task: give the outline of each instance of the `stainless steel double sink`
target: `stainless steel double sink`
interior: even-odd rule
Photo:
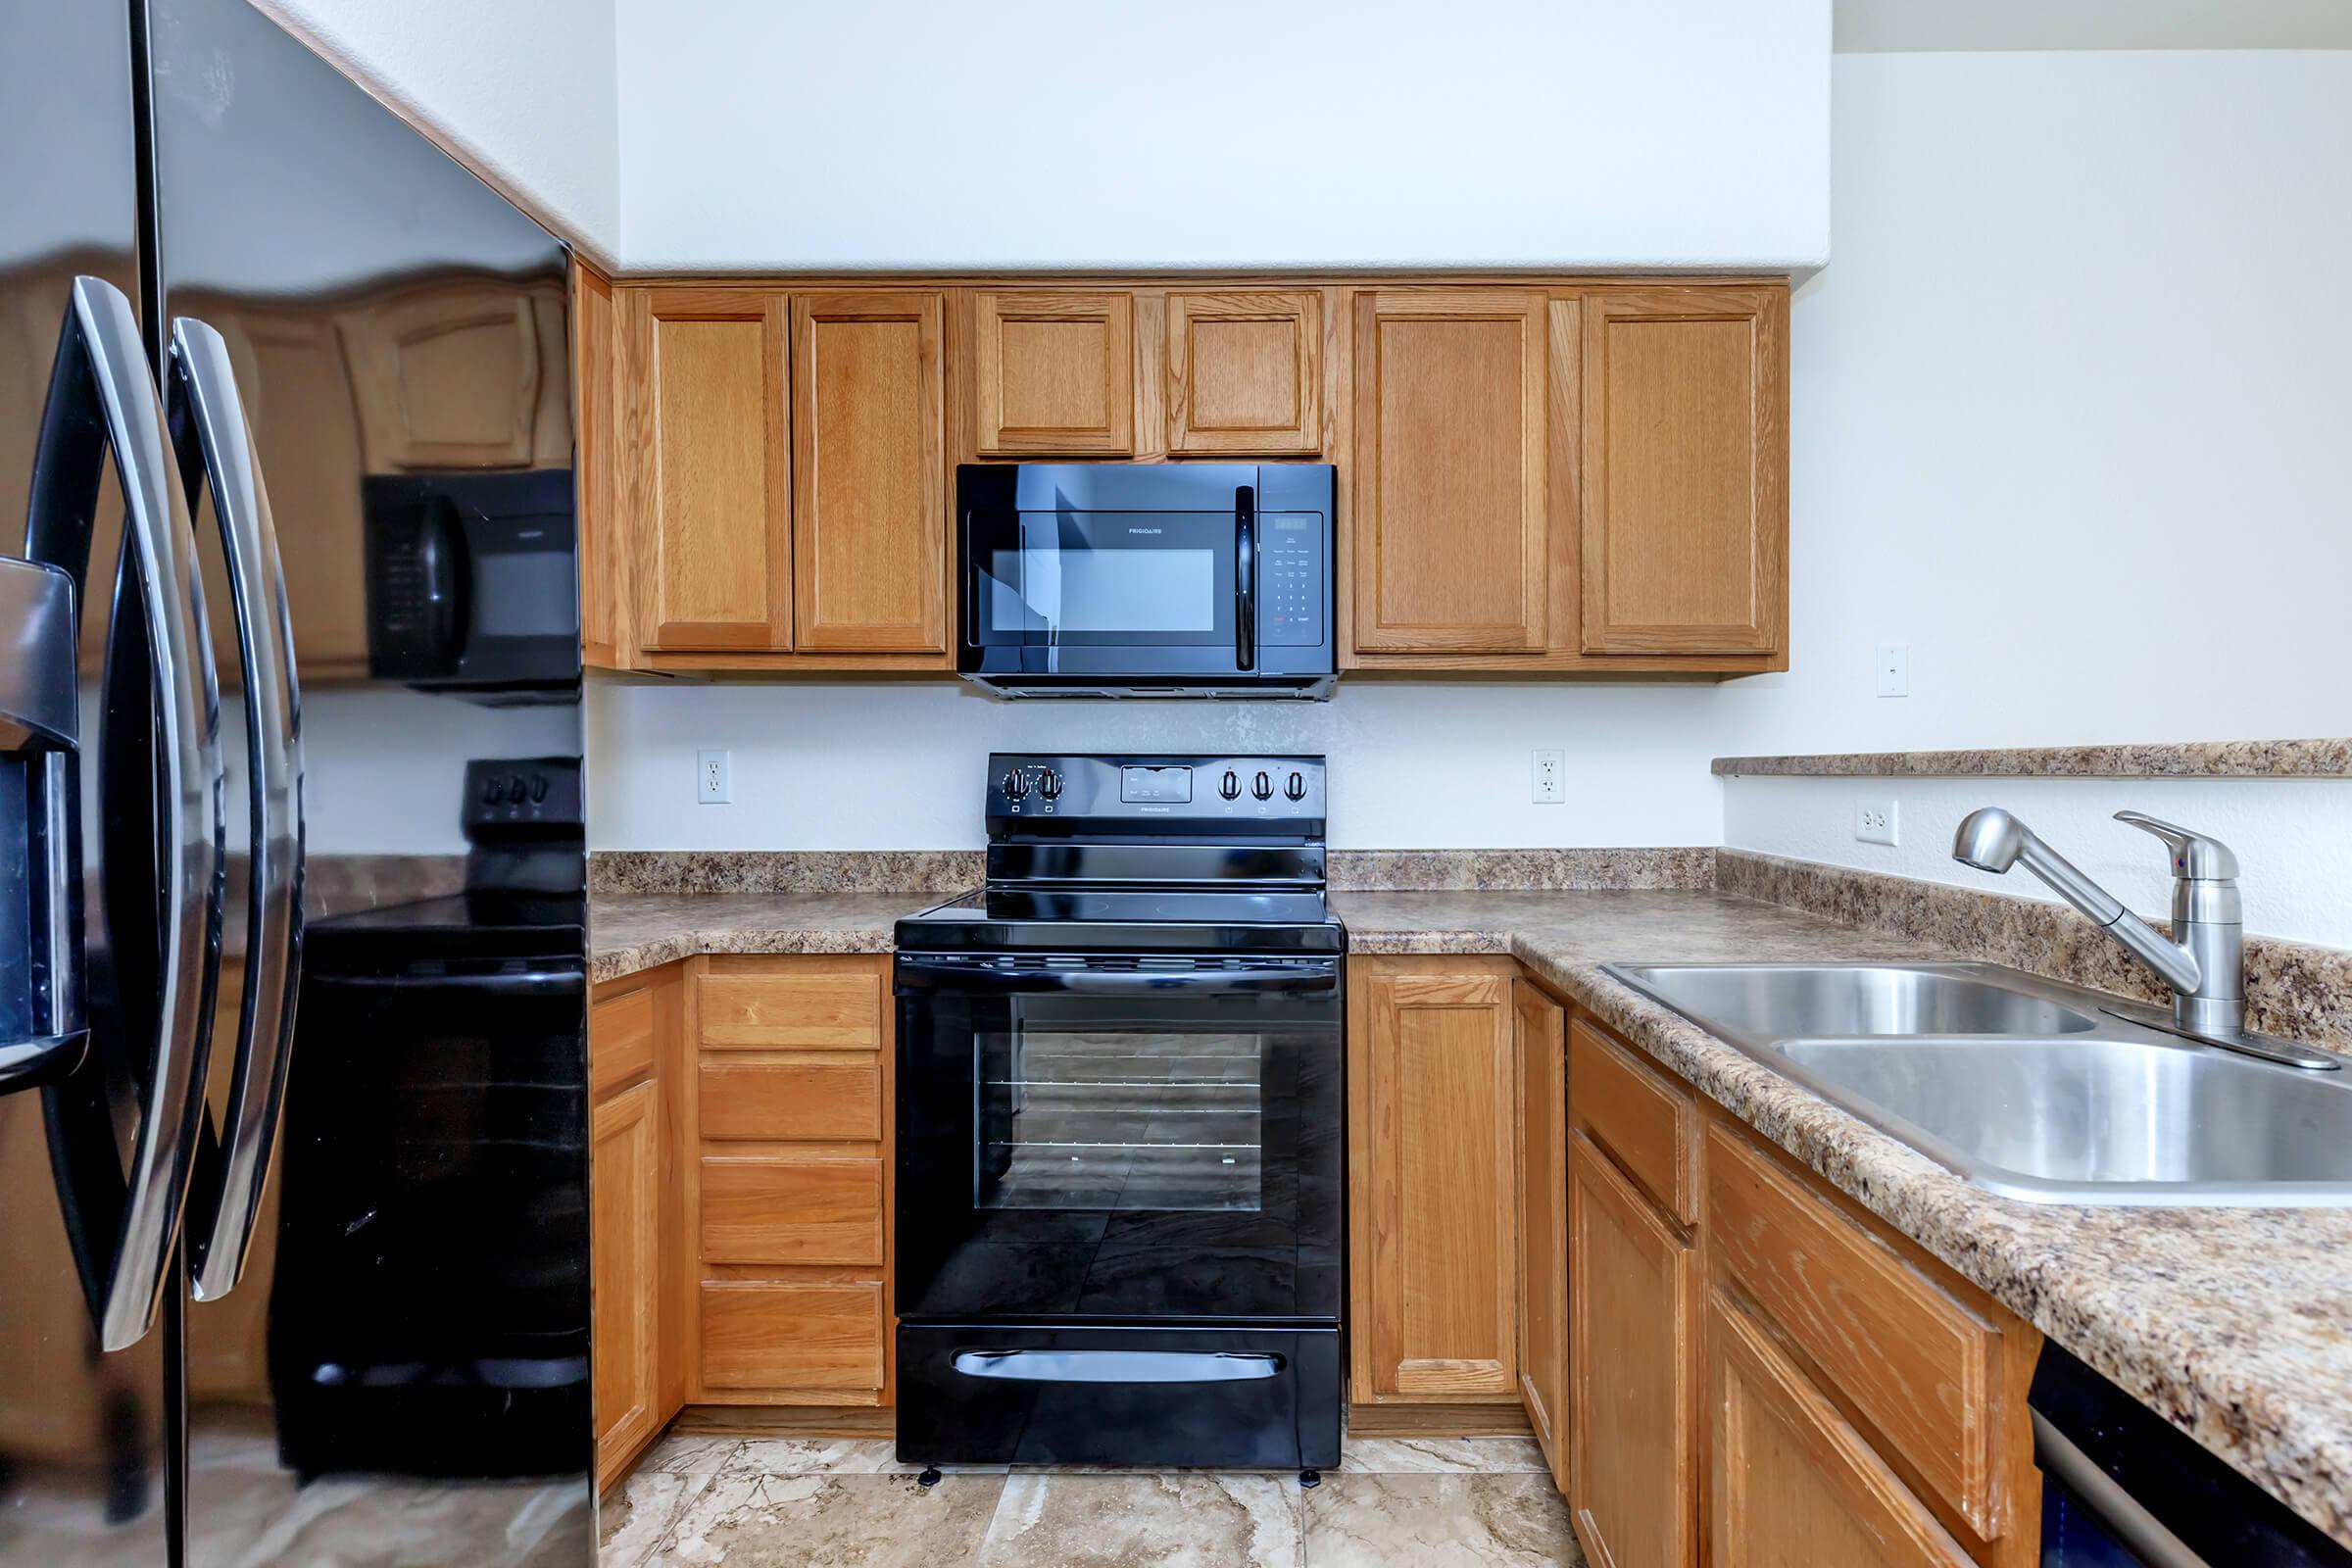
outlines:
[[[1993,1194],[2058,1204],[2352,1205],[2352,1072],[2297,1070],[2175,1036],[2109,1011],[2116,1000],[1990,964],[1607,965],[1609,973]]]

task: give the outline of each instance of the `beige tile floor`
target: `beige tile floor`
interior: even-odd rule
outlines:
[[[1560,1498],[1532,1441],[1504,1438],[1351,1441],[1341,1465],[1308,1492],[1289,1473],[1080,1471],[995,1467],[953,1471],[927,1492],[885,1441],[733,1440],[672,1435],[664,1439],[605,1505],[600,1568],[653,1568],[723,1564],[727,1568],[1524,1568],[1582,1565]]]

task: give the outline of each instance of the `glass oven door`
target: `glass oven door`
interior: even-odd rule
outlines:
[[[910,1320],[1335,1320],[1339,1314],[1342,1219],[1342,1048],[1338,959],[1325,957],[900,956],[900,1065],[897,1313]]]

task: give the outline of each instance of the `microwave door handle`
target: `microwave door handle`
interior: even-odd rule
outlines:
[[[110,681],[142,679],[152,706],[156,806],[162,829],[156,849],[162,938],[156,1036],[113,1242],[95,1293],[100,1346],[109,1352],[136,1345],[154,1322],[173,1254],[191,1171],[218,961],[223,857],[218,690],[187,506],[172,465],[169,434],[135,313],[121,291],[100,278],[75,277],[48,393],[33,482],[32,554],[87,578],[97,472],[94,435],[102,428],[120,480],[126,519],[125,564],[136,567],[116,600],[122,612],[137,603],[147,655],[143,672],[110,668]],[[146,845],[110,846],[119,858]],[[102,732],[100,773],[108,772]]]
[[[75,1071],[87,1051],[80,975],[79,923],[73,905],[77,883],[72,837],[77,801],[78,703],[75,678],[76,625],[73,577],[59,566],[0,556],[0,750],[20,754],[27,766],[29,795],[27,857],[31,898],[24,957],[32,967],[35,1013],[28,1021],[37,1032],[0,1042],[0,1095],[59,1081]]]
[[[304,876],[300,698],[284,577],[269,499],[225,341],[212,325],[183,316],[172,322],[169,415],[191,501],[209,481],[222,541],[244,678],[250,823],[250,866],[245,969],[232,1074],[217,1145],[202,1147],[187,1224],[191,1288],[198,1300],[216,1300],[237,1284],[249,1250],[270,1162],[290,1061],[302,940],[301,892]]]
[[[1253,487],[1237,486],[1235,502],[1236,656],[1239,671],[1253,671],[1256,661],[1255,603],[1256,578],[1255,507]]]

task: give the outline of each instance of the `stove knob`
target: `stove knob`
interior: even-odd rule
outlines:
[[[1261,801],[1269,799],[1273,792],[1272,782],[1267,773],[1260,771],[1254,775],[1251,788],[1254,797]]]
[[[487,775],[484,781],[481,797],[483,804],[493,806],[500,804],[504,794],[504,781],[496,775]]]
[[[1237,773],[1231,769],[1223,773],[1219,788],[1219,792],[1223,798],[1230,801],[1237,798],[1241,791],[1241,782]]]
[[[1306,791],[1304,778],[1300,772],[1294,771],[1289,776],[1285,789],[1285,793],[1288,799],[1294,802],[1301,801]]]
[[[1043,797],[1049,801],[1057,799],[1062,790],[1062,782],[1058,774],[1049,768],[1040,773],[1037,786]]]
[[[1006,772],[1003,780],[1003,789],[1007,797],[1017,800],[1026,795],[1028,788],[1028,780],[1018,769]]]

